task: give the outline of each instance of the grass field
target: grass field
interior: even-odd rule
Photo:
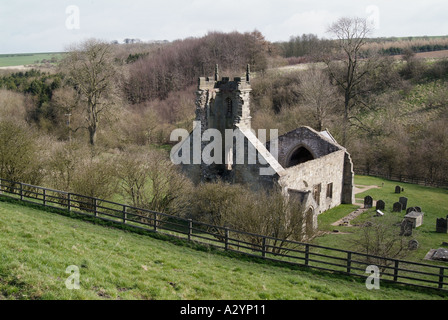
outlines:
[[[448,298],[440,293],[412,288],[382,284],[380,290],[368,290],[362,280],[355,277],[351,278],[332,274],[258,262],[252,259],[232,256],[200,247],[190,247],[151,237],[106,227],[9,202],[0,202],[0,299],[104,299],[203,300],[343,300],[432,300]],[[68,290],[64,283],[69,276],[65,273],[67,266],[77,266],[80,271],[80,290]]]
[[[40,64],[42,60],[46,60],[51,61],[52,57],[58,59],[59,61],[63,54],[61,53],[30,53],[28,54],[0,54],[0,67],[8,67],[25,65],[29,65]],[[35,62],[39,61],[39,63]]]

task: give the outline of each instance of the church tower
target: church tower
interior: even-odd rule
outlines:
[[[249,65],[247,65],[246,74],[242,77],[236,77],[232,80],[227,77],[219,78],[219,68],[216,64],[214,77],[199,77],[196,101],[196,121],[200,121],[201,125],[201,133],[208,129],[216,129],[220,131],[221,137],[225,137],[225,130],[228,129],[234,130],[240,128],[251,129],[250,102],[250,92],[252,91],[250,83],[251,78]],[[228,174],[231,169],[230,165],[223,164],[204,167],[203,175],[207,175],[206,171],[213,172],[217,172],[221,176]],[[223,142],[222,156],[225,160],[233,157],[229,150],[225,150],[225,146]],[[206,141],[202,143],[206,146]]]
[[[196,121],[200,121],[206,125],[204,129],[214,128],[219,130],[234,129],[236,125],[250,129],[251,125],[250,106],[250,92],[252,91],[250,83],[250,66],[248,65],[245,77],[235,77],[232,81],[227,77],[219,78],[219,72],[218,65],[216,65],[214,77],[203,77],[199,78],[196,105]]]

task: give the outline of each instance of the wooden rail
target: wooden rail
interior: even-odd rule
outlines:
[[[441,290],[448,290],[448,279],[447,267],[375,256],[362,253],[327,247],[244,232],[223,227],[208,224],[145,209],[130,206],[105,200],[57,190],[16,182],[0,179],[0,195],[35,204],[72,212],[111,222],[191,241],[227,251],[236,252],[268,260],[287,263],[310,268],[366,278],[371,275],[366,273],[367,266],[375,264],[381,271],[381,281],[393,282],[401,284]]]
[[[356,170],[356,174],[361,175],[377,177],[387,179],[392,181],[408,183],[440,188],[448,188],[448,180],[436,180],[425,178],[414,177],[406,175],[391,174],[390,175],[375,171]]]

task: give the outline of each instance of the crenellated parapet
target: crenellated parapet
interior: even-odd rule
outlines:
[[[211,90],[251,90],[250,79],[250,67],[248,64],[246,74],[244,77],[234,77],[232,81],[229,77],[225,77],[219,78],[219,73],[218,66],[216,66],[215,71],[215,75],[212,77],[199,77],[198,82],[198,91]]]
[[[223,77],[219,80],[219,70],[217,65],[215,69],[215,75],[212,77],[200,77],[198,80],[198,87],[196,105],[196,121],[202,121],[206,128],[215,128],[221,130],[232,129],[237,125],[248,128],[251,128],[250,103],[250,93],[252,90],[250,83],[250,67],[248,64],[245,77],[234,77],[232,81],[229,77]]]

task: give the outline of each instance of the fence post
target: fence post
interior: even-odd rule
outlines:
[[[397,260],[395,260],[394,271],[394,281],[397,282],[398,280],[398,271],[399,261]]]
[[[43,205],[46,206],[46,189],[43,189]]]
[[[97,217],[98,217],[97,204],[98,206],[97,200],[99,199],[95,198],[94,199],[94,216]]]
[[[305,265],[308,266],[309,264],[309,244],[306,244],[305,251]]]
[[[154,212],[154,223],[153,227],[155,232],[157,231],[157,214],[158,213]]]
[[[67,195],[68,201],[67,205],[68,211],[71,211],[71,193],[68,193]]]
[[[352,254],[351,252],[347,252],[347,273],[350,274],[351,272],[351,264]]]
[[[262,257],[265,258],[266,256],[266,237],[263,237],[262,240]]]
[[[225,250],[227,251],[229,248],[229,228],[226,227],[225,230]]]
[[[193,220],[189,219],[188,220],[188,241],[191,241],[191,236],[193,233]]]
[[[22,183],[18,183],[20,184],[20,200],[23,200],[23,187]]]
[[[127,211],[126,207],[127,209],[126,205],[123,205],[123,223],[126,224],[127,222]]]
[[[439,281],[438,288],[441,289],[443,288],[444,272],[444,267],[440,267],[439,277]]]

